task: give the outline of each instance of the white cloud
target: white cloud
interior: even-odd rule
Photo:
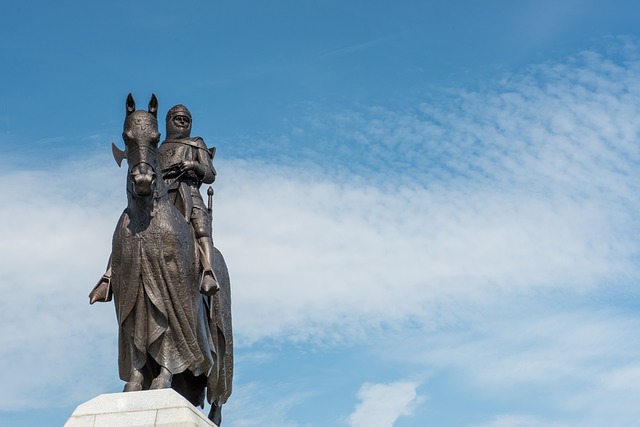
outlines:
[[[410,382],[395,382],[387,384],[364,384],[357,393],[357,396],[360,400],[353,413],[349,416],[348,423],[350,427],[392,427],[398,418],[402,416],[410,416],[413,412],[416,405],[420,403],[421,399],[417,394],[416,389],[418,384]]]
[[[628,287],[630,278],[637,277],[637,208],[640,122],[635,119],[640,108],[639,67],[633,60],[620,65],[588,51],[571,60],[570,65],[543,65],[524,75],[508,77],[489,91],[457,94],[455,98],[436,105],[425,104],[401,112],[378,107],[358,112],[343,112],[331,119],[313,121],[327,137],[317,144],[323,154],[334,153],[335,167],[328,173],[294,167],[264,167],[241,162],[230,162],[220,168],[226,187],[241,198],[225,199],[227,212],[244,227],[251,239],[238,240],[244,231],[232,229],[221,210],[219,240],[231,262],[242,259],[260,269],[239,271],[236,294],[259,321],[241,326],[250,339],[278,335],[293,339],[338,329],[343,333],[349,329],[416,316],[430,321],[431,303],[453,298],[473,301],[501,293],[546,291],[593,292],[607,282]],[[362,173],[362,178],[344,173],[350,167]]]
[[[539,418],[527,415],[513,414],[507,414],[505,415],[500,415],[491,421],[486,423],[476,425],[473,427],[562,427],[564,424],[560,424],[539,419]]]
[[[278,336],[301,339],[339,329],[341,334],[386,322],[401,321],[410,316],[429,317],[429,304],[449,298],[482,299],[496,292],[525,292],[537,289],[558,289],[584,292],[597,286],[602,280],[633,274],[635,268],[630,255],[634,250],[632,236],[617,231],[622,223],[614,221],[609,211],[611,205],[599,203],[600,192],[574,200],[559,188],[552,193],[538,194],[475,185],[451,190],[416,186],[385,189],[350,181],[336,182],[325,176],[309,176],[305,171],[292,168],[264,168],[248,163],[229,163],[220,169],[226,180],[219,186],[216,225],[216,240],[226,256],[233,276],[236,310],[250,316],[236,316],[239,334],[249,340]],[[628,217],[622,220],[633,226]]]
[[[640,390],[640,364],[636,363],[632,363],[614,368],[602,376],[602,385],[609,390],[617,390],[638,393]]]
[[[103,271],[108,256],[112,226],[119,214],[116,202],[108,191],[117,175],[109,168],[98,166],[94,158],[85,163],[66,162],[60,169],[47,172],[25,171],[2,172],[5,202],[0,212],[0,233],[2,237],[0,248],[0,291],[4,295],[0,301],[0,333],[5,339],[0,349],[0,359],[6,370],[5,385],[0,392],[0,408],[18,410],[29,407],[48,407],[68,404],[98,393],[114,374],[115,351],[113,307],[89,308],[87,295]]]

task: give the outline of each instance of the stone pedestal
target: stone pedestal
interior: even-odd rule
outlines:
[[[64,427],[187,427],[216,427],[200,410],[171,388],[162,390],[155,390],[123,393],[103,394],[78,406]]]

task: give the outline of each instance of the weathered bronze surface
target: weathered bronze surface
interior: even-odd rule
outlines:
[[[221,407],[231,394],[233,371],[233,349],[229,274],[223,256],[212,243],[212,191],[209,187],[209,207],[205,205],[199,190],[202,183],[212,183],[217,175],[212,164],[215,148],[208,149],[201,137],[191,138],[191,115],[186,107],[177,104],[166,115],[167,137],[158,147],[160,136],[157,123],[158,102],[153,94],[147,111],[137,110],[131,93],[126,101],[126,115],[123,134],[125,150],[112,146],[114,157],[119,166],[125,158],[128,164],[127,185],[128,204],[117,224],[112,243],[112,253],[105,273],[89,295],[90,303],[114,300],[119,327],[119,376],[125,383],[124,392],[149,389],[174,388],[196,406],[203,405],[206,391],[207,401],[211,403],[210,420],[219,425],[221,421]]]

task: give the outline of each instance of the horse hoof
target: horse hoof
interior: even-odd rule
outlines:
[[[124,388],[123,392],[127,392],[140,391],[142,390],[142,384],[138,382],[133,382],[131,381],[126,383]]]
[[[170,388],[172,383],[171,379],[163,378],[159,376],[153,380],[151,384],[150,389],[151,390],[163,389]]]

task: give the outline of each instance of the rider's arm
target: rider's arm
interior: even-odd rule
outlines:
[[[198,166],[194,169],[197,174],[199,179],[203,183],[209,184],[215,182],[216,173],[212,163],[212,159],[211,154],[207,148],[205,143],[201,138],[197,138],[198,145],[202,145],[202,148],[197,149],[197,154]]]

